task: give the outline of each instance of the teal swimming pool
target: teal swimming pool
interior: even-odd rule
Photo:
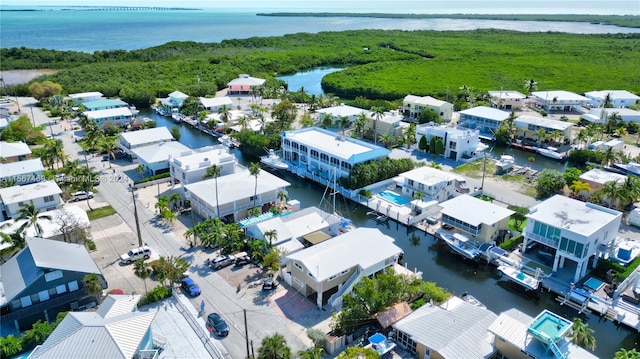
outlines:
[[[588,290],[590,290],[594,292],[598,291],[603,285],[604,287],[604,282],[596,278],[592,277],[589,278],[589,279],[584,282],[583,287]]]
[[[529,327],[528,332],[547,344],[549,341],[556,342],[562,338],[573,325],[572,322],[554,313],[547,310],[545,310],[537,316]]]
[[[401,206],[402,206],[410,202],[411,201],[393,192],[388,191],[384,191],[380,193],[379,192],[378,196],[383,199],[396,205]]]

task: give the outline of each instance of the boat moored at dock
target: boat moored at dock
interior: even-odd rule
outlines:
[[[269,149],[268,151],[268,155],[264,156],[261,157],[260,161],[267,166],[271,167],[275,169],[288,169],[288,164],[283,161],[280,157],[273,149]]]
[[[458,233],[453,233],[453,234],[442,231],[439,231],[438,234],[452,250],[459,254],[468,259],[474,260],[478,259],[481,254],[480,249],[466,236],[462,234]]]
[[[499,271],[509,279],[515,283],[519,284],[527,290],[535,291],[539,288],[540,280],[538,279],[539,271],[536,271],[536,276],[532,276],[517,268],[512,266],[501,265],[498,268]]]

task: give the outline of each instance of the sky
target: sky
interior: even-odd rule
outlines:
[[[469,13],[514,14],[518,13],[555,14],[623,14],[640,15],[640,0],[503,0],[398,0],[394,1],[384,0],[353,0],[349,1],[339,0],[306,1],[300,0],[264,0],[260,1],[250,0],[233,2],[217,0],[185,0],[180,2],[163,0],[107,0],[100,5],[105,6],[144,6],[167,7],[228,8],[261,11],[319,11],[336,12],[340,11],[359,12],[420,13]],[[37,5],[46,6],[66,5],[85,6],[97,6],[92,0],[2,0],[3,5],[33,6]]]

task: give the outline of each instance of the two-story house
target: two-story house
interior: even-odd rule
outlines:
[[[471,158],[475,156],[477,151],[485,149],[487,145],[484,145],[480,142],[479,131],[460,127],[452,127],[444,125],[437,125],[430,123],[421,125],[416,128],[416,138],[418,142],[424,136],[428,147],[431,143],[431,139],[435,138],[442,141],[444,146],[444,151],[443,156],[458,161],[467,158]]]
[[[220,170],[220,176],[224,176],[232,173],[236,171],[238,164],[234,155],[228,151],[226,147],[218,145],[216,146],[208,146],[188,151],[180,156],[170,158],[169,161],[171,177],[175,182],[179,182],[184,185],[202,181],[207,169],[215,164]]]
[[[5,163],[11,162],[22,161],[30,158],[32,153],[32,152],[27,144],[23,142],[12,142],[0,141],[0,158],[2,158]]]
[[[40,158],[34,158],[21,161],[0,164],[0,182],[10,183],[16,185],[22,185],[37,182],[44,180],[44,168]]]
[[[435,200],[439,202],[443,202],[453,197],[456,191],[455,183],[459,176],[427,166],[423,166],[400,174],[402,181],[401,185],[403,194],[411,198],[415,198],[415,194],[419,192],[423,192],[425,201],[431,200]]]
[[[640,100],[640,96],[637,95],[625,90],[602,90],[600,91],[591,91],[584,94],[590,101],[590,105],[594,107],[600,107],[604,106],[605,100],[608,96],[611,102],[610,105],[614,108],[628,107],[636,104]]]
[[[574,124],[569,122],[551,119],[552,118],[526,115],[522,115],[517,117],[514,121],[517,130],[516,137],[534,139],[537,141],[543,141],[547,138],[539,138],[540,135],[536,132],[541,129],[545,131],[545,137],[556,142],[569,142],[573,140],[573,134]]]
[[[418,119],[423,111],[432,111],[438,115],[442,119],[447,122],[451,121],[454,108],[453,104],[436,99],[430,96],[426,96],[422,97],[413,95],[407,95],[403,100],[403,112],[405,116],[411,119]]]
[[[43,181],[19,186],[15,186],[4,188],[0,188],[0,201],[2,213],[4,220],[12,219],[19,214],[21,206],[32,203],[36,209],[44,211],[52,210],[61,207],[63,203],[61,197],[62,191],[55,181]]]
[[[577,283],[586,273],[589,261],[593,256],[592,268],[596,268],[598,255],[604,255],[604,251],[617,236],[622,216],[621,212],[594,204],[573,199],[560,195],[556,195],[531,208],[527,216],[528,220],[524,232],[524,238],[523,248],[527,248],[529,241],[535,241],[551,248],[556,252],[553,263],[553,271],[556,272],[560,268],[564,268],[567,260],[575,263],[575,269],[573,282]]]
[[[493,139],[493,135],[503,121],[509,117],[509,112],[504,111],[494,108],[483,106],[479,106],[461,111],[458,123],[463,126],[472,129],[477,129],[480,133],[480,134]]]
[[[556,90],[552,91],[537,91],[531,93],[531,97],[537,105],[548,110],[572,111],[580,107],[585,107],[589,105],[590,99],[588,98],[572,92],[561,90]]]
[[[190,148],[177,141],[167,141],[139,147],[131,150],[133,157],[135,157],[140,166],[145,169],[146,173],[150,175],[155,175],[171,171],[170,170],[170,159],[176,157],[181,157],[191,152]]]
[[[509,219],[515,212],[487,201],[467,195],[461,195],[450,200],[440,203],[442,216],[441,219],[442,223],[448,224],[461,231],[473,237],[473,239],[479,243],[487,243],[503,239],[502,236],[509,230]]]
[[[116,144],[122,151],[131,156],[134,149],[145,146],[174,140],[174,138],[166,127],[156,127],[142,130],[124,132],[120,133]]]
[[[184,100],[190,96],[180,91],[174,91],[169,93],[167,98],[163,98],[159,99],[160,103],[162,106],[165,113],[171,114],[179,111],[181,105]]]
[[[249,94],[253,93],[256,88],[263,85],[266,80],[264,79],[252,77],[247,74],[241,74],[235,79],[231,80],[228,84],[228,94]]]
[[[505,90],[499,91],[490,91],[488,92],[491,97],[491,102],[493,106],[500,109],[511,110],[518,110],[522,108],[525,104],[526,95],[523,94],[517,91]]]
[[[95,101],[102,99],[104,95],[100,92],[95,91],[93,92],[89,92],[77,93],[69,94],[68,97],[76,103],[81,104],[86,102]]]

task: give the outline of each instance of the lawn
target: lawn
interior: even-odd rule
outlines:
[[[102,207],[91,210],[88,210],[87,213],[89,220],[93,220],[109,216],[117,213],[115,209],[111,206],[110,205]]]

